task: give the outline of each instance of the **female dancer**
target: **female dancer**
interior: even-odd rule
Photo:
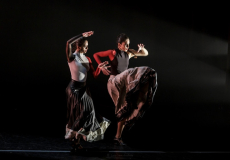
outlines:
[[[85,55],[88,49],[88,41],[84,38],[93,35],[93,31],[88,31],[90,32],[85,32],[68,40],[66,46],[66,54],[69,67],[71,75],[71,80],[69,84],[66,89],[67,101],[67,119],[66,132],[65,139],[68,139],[72,141],[72,146],[74,150],[81,149],[80,140],[82,137],[86,141],[90,142],[97,141],[103,139],[104,134],[106,130],[110,124],[110,121],[105,118],[100,116],[95,113],[93,102],[90,92],[87,86],[86,87],[87,71],[93,74],[94,78],[98,76],[102,68],[107,67],[108,61],[99,64],[96,70],[94,70],[91,59]],[[77,47],[74,53],[72,53],[72,45]]]
[[[121,137],[124,126],[125,126],[129,129],[134,125],[135,121],[142,117],[147,108],[152,105],[154,95],[157,88],[157,75],[156,71],[149,67],[144,66],[142,67],[129,68],[128,70],[129,59],[133,57],[137,58],[137,56],[147,56],[149,52],[145,49],[143,44],[138,44],[138,51],[133,49],[129,49],[130,39],[126,34],[122,33],[117,37],[117,41],[118,49],[104,51],[98,52],[93,55],[97,63],[100,65],[101,61],[99,57],[108,57],[110,61],[111,71],[109,71],[106,67],[102,68],[102,72],[106,75],[110,75],[107,84],[107,88],[110,95],[115,105],[115,113],[117,120],[117,131],[114,140],[117,144],[121,145],[125,145]]]

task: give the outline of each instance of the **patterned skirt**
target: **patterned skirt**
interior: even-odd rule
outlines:
[[[117,75],[111,75],[107,83],[107,85],[108,91],[114,103],[115,107],[115,114],[118,122],[119,121],[123,121],[121,120],[126,119],[125,127],[129,129],[133,126],[138,119],[142,117],[147,109],[152,106],[154,96],[158,85],[157,80],[157,74],[155,70],[149,67],[144,66],[140,67],[130,68]]]
[[[110,124],[109,120],[95,113],[94,105],[91,96],[90,92],[85,82],[78,82],[73,80],[72,79],[66,89],[67,103],[67,117],[66,132],[65,139],[68,139],[77,138],[79,134],[83,135],[84,139],[89,142],[97,141],[102,139],[104,138],[104,134],[106,130]]]

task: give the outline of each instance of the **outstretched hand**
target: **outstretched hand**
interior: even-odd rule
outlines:
[[[138,44],[138,51],[136,52],[138,52],[143,49],[141,48],[144,48],[144,45],[142,44]]]
[[[108,61],[106,61],[101,63],[98,65],[98,69],[99,68],[102,70],[103,74],[108,75],[110,75],[111,72],[107,69],[112,66],[106,66],[108,63]]]
[[[82,33],[83,37],[88,37],[94,34],[94,32],[92,31],[88,31],[90,32],[86,32]]]

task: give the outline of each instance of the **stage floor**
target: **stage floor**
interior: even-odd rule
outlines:
[[[65,160],[69,159],[74,160],[85,160],[89,159],[98,160],[118,160],[123,159],[145,160],[149,159],[154,160],[187,160],[202,159],[206,160],[215,159],[229,159],[230,152],[226,151],[172,151],[152,150],[151,147],[147,149],[143,146],[144,147],[139,146],[139,147],[134,146],[130,143],[125,146],[118,146],[113,144],[112,141],[107,140],[103,140],[91,143],[82,141],[83,150],[72,154],[69,141],[64,139],[64,137],[31,135],[27,134],[14,134],[3,132],[0,135],[0,154],[1,160],[6,159],[42,160],[50,159],[55,160]]]

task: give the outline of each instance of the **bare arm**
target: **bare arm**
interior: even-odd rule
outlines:
[[[80,38],[84,36],[81,34],[78,35],[73,37],[67,41],[66,46],[66,54],[68,62],[72,61],[70,60],[72,56],[72,52],[73,54],[72,49],[72,44],[78,40]]]
[[[138,44],[138,51],[137,51],[133,49],[129,49],[128,54],[129,52],[129,58],[135,57],[138,56],[148,56],[148,51],[145,49],[143,44]]]

